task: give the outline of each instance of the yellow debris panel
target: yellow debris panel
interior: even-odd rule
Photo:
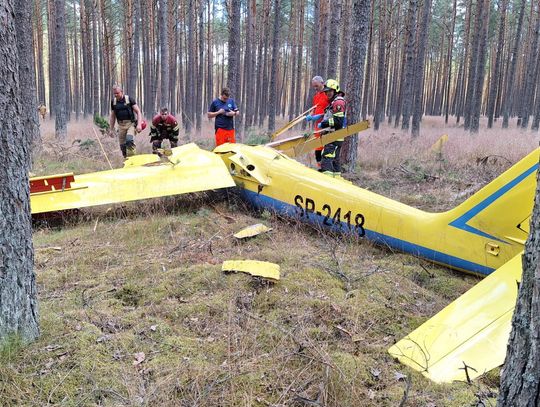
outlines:
[[[252,225],[245,228],[234,234],[233,236],[238,239],[242,239],[257,236],[257,235],[271,231],[273,229],[263,225],[265,224],[258,224]]]
[[[249,274],[253,276],[279,281],[280,277],[280,266],[276,264],[268,262],[251,260],[230,260],[224,262],[222,266],[222,272],[241,272]]]
[[[448,141],[448,135],[446,134],[444,135],[442,135],[431,147],[431,151],[441,155],[444,144]]]
[[[76,175],[69,189],[31,194],[31,208],[33,214],[124,202],[151,198],[168,196],[236,186],[221,158],[213,153],[201,149],[194,144],[188,144],[174,148],[169,162],[158,162],[160,157],[147,155],[128,159],[124,168],[86,174]]]
[[[503,364],[506,354],[507,344],[511,329],[511,322],[518,291],[518,283],[522,277],[521,252],[403,339],[389,349],[389,353],[401,362],[420,372],[425,376],[438,383],[471,380]]]

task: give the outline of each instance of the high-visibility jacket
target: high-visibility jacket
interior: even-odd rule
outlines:
[[[321,123],[321,129],[330,128],[335,130],[339,130],[343,128],[345,124],[346,102],[344,98],[342,93],[338,93],[330,102],[330,105],[325,109],[325,113]],[[343,141],[342,139],[337,141]]]
[[[321,91],[315,94],[313,98],[313,105],[311,106],[315,106],[315,108],[311,114],[314,115],[324,114],[326,109],[329,105],[329,100],[325,92]],[[319,119],[319,120],[315,122],[315,130],[317,130],[317,124],[323,119]]]

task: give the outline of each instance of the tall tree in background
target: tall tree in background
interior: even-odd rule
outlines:
[[[327,69],[326,76],[329,78],[337,79],[338,65],[339,61],[338,57],[339,53],[339,34],[342,32],[350,31],[349,29],[343,30],[337,28],[342,26],[340,23],[342,11],[342,0],[332,0],[331,5],[329,20],[330,25],[328,30],[329,32],[328,36],[329,38],[328,42],[329,46],[327,55],[328,57],[326,65]]]
[[[275,119],[277,108],[277,74],[278,53],[280,25],[281,20],[280,13],[280,0],[274,0],[274,19],[272,48],[271,69],[270,83],[269,100],[269,114],[268,128],[271,133],[275,130]]]
[[[65,140],[67,137],[67,125],[66,102],[66,75],[67,67],[66,52],[65,7],[65,0],[54,0],[54,40],[53,44],[54,50],[52,63],[54,64],[53,72],[54,72],[53,82],[55,98],[54,99],[55,123],[55,135],[58,140]]]
[[[3,163],[0,167],[0,177],[3,181],[0,191],[0,265],[0,341],[5,341],[12,335],[18,335],[28,342],[38,337],[39,331],[36,284],[33,269],[33,253],[28,174],[30,167],[31,143],[35,128],[35,122],[20,116],[25,108],[33,110],[33,106],[28,108],[25,101],[29,98],[35,100],[35,89],[30,95],[28,88],[20,89],[20,61],[28,56],[18,54],[20,49],[24,50],[29,38],[24,39],[16,29],[17,25],[28,28],[28,17],[26,13],[32,9],[30,2],[21,0],[4,0],[0,5],[0,82],[2,89],[0,93],[0,158]],[[32,36],[28,29],[25,35]],[[28,67],[21,67],[23,71]],[[22,73],[23,77],[28,74]],[[23,40],[23,44],[18,43]]]
[[[418,37],[417,52],[415,64],[415,68],[413,86],[413,100],[412,115],[413,114],[411,132],[413,137],[418,137],[420,130],[420,123],[423,112],[424,96],[424,84],[425,62],[425,53],[427,45],[427,36],[429,23],[429,19],[431,12],[431,0],[424,0],[422,15],[422,19],[420,23]]]
[[[490,9],[489,0],[479,0],[478,3],[479,13],[481,17],[481,25],[479,26],[478,41],[478,55],[474,74],[472,104],[472,108],[470,122],[470,131],[477,134],[479,130],[479,122],[481,110],[481,106],[483,99],[483,95],[485,72],[485,65],[487,53],[486,51]]]
[[[167,7],[168,0],[159,0],[159,31],[160,57],[159,61],[160,71],[160,104],[169,107],[169,94],[168,90],[169,86],[169,45],[167,28],[168,26],[168,5]]]
[[[540,321],[540,187],[540,179],[537,173],[537,188],[529,235],[525,247],[525,251],[522,259],[523,267],[522,281],[519,285],[519,290],[517,302],[512,321],[512,329],[509,340],[505,364],[502,371],[499,397],[497,405],[501,407],[511,406],[530,407],[537,407],[540,399],[540,338],[538,334]]]
[[[524,78],[524,83],[521,101],[522,108],[521,117],[521,127],[525,129],[528,128],[529,118],[533,111],[532,107],[538,76],[539,40],[540,38],[540,4],[534,0],[531,9],[532,12],[530,17],[534,22],[532,32],[532,43],[528,55],[528,61]]]
[[[505,98],[503,104],[503,122],[502,127],[507,128],[509,123],[509,119],[512,107],[513,107],[514,83],[519,49],[521,41],[521,34],[523,22],[526,0],[521,0],[520,2],[518,19],[515,37],[511,55],[511,61],[506,84]]]
[[[355,23],[351,37],[350,62],[347,85],[348,95],[347,116],[350,124],[357,123],[361,118],[361,102],[367,45],[368,30],[369,31],[371,0],[353,0],[352,5],[352,19]],[[349,171],[354,171],[356,165],[358,153],[358,134],[346,138],[342,148],[342,162],[347,165]]]
[[[506,13],[509,0],[499,0],[499,13],[500,17],[498,31],[498,37],[495,64],[491,81],[490,86],[487,110],[488,122],[488,128],[492,128],[495,112],[495,107],[497,95],[501,90],[499,85],[501,73],[501,67],[503,59],[504,43],[504,38],[506,27]]]
[[[417,18],[418,0],[410,0],[408,12],[407,23],[405,28],[406,32],[404,49],[405,53],[404,79],[402,87],[403,89],[403,100],[401,104],[402,114],[402,130],[408,129],[410,120],[413,103],[414,88],[414,73],[415,69],[414,65],[415,61],[414,56],[414,52],[416,36]]]
[[[386,80],[387,75],[386,56],[386,44],[385,40],[386,32],[386,18],[388,11],[388,4],[389,0],[381,0],[381,6],[379,10],[378,56],[377,63],[376,99],[374,113],[374,126],[375,130],[378,130],[381,122],[384,121],[386,88],[387,81]]]
[[[33,148],[38,149],[41,147],[41,138],[39,128],[37,110],[38,102],[36,98],[36,81],[34,67],[34,55],[32,39],[32,33],[29,29],[32,25],[32,10],[27,0],[15,0],[15,10],[17,48],[19,59],[19,77],[20,83],[24,84],[26,95],[25,99],[28,107],[20,111],[23,126],[27,132],[26,136],[30,139]]]
[[[228,46],[229,54],[228,52],[227,77],[227,85],[230,89],[233,98],[238,99],[240,92],[240,48],[241,44],[240,37],[240,0],[229,0],[227,3],[228,14],[229,18],[228,30],[229,34],[228,41]]]

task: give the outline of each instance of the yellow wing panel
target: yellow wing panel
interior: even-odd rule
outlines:
[[[506,348],[511,328],[511,321],[517,297],[518,283],[521,279],[522,266],[520,253],[403,339],[389,349],[389,353],[403,363],[422,373],[427,377],[436,382],[467,381],[467,376],[471,380],[504,363]]]
[[[76,176],[69,189],[31,194],[31,208],[33,214],[101,205],[182,194],[235,186],[234,182],[223,162],[219,157],[212,153],[201,149],[194,144],[189,144],[173,149],[173,154],[169,158],[170,162],[163,163],[153,162],[153,157],[144,157],[138,163],[146,163],[142,166],[131,165],[118,169],[80,175]]]

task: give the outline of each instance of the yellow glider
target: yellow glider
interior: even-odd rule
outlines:
[[[123,202],[230,187],[235,185],[222,160],[214,154],[201,149],[194,144],[188,144],[174,149],[173,153],[169,158],[170,162],[161,162],[159,157],[152,154],[136,156],[127,161],[124,168],[80,175],[63,174],[59,176],[31,178],[31,209],[34,214]],[[61,181],[56,185],[49,185],[49,178]]]
[[[521,272],[518,256],[528,233],[528,222],[532,211],[540,149],[535,150],[456,208],[443,213],[430,213],[416,209],[308,168],[291,158],[311,150],[317,143],[321,145],[361,130],[367,123],[360,123],[319,138],[301,136],[272,143],[268,146],[249,146],[238,144],[223,144],[210,153],[191,145],[176,148],[164,163],[155,155],[138,156],[128,161],[125,168],[77,176],[65,175],[32,179],[31,207],[33,213],[54,211],[234,186],[238,186],[240,195],[255,207],[267,209],[335,233],[348,234],[443,264],[453,268],[486,275],[499,270],[457,301],[458,305],[443,311],[390,352],[401,360],[422,371],[435,381],[463,380],[456,362],[460,359],[470,367],[463,371],[471,378],[488,370],[502,362],[506,349],[505,342],[510,328],[511,308],[517,293],[511,289]],[[485,357],[471,356],[484,351]]]

